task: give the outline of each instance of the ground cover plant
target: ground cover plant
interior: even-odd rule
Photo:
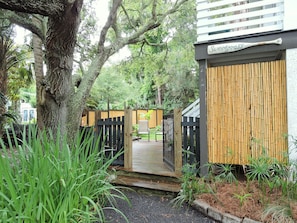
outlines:
[[[0,222],[16,222],[29,223],[36,222],[47,223],[51,222],[55,223],[84,222],[104,222],[104,209],[111,209],[120,213],[113,205],[116,197],[122,199],[127,200],[125,196],[119,189],[110,183],[110,176],[107,170],[113,160],[106,158],[103,152],[98,149],[98,141],[94,140],[93,134],[86,135],[81,133],[72,144],[68,144],[66,138],[59,134],[54,138],[52,134],[45,134],[45,132],[39,132],[33,127],[29,132],[30,136],[23,136],[20,142],[15,136],[10,140],[8,148],[0,139],[1,150],[0,163]]]
[[[264,154],[258,158],[250,160],[250,164],[245,172],[239,169],[242,166],[235,166],[223,164],[213,164],[209,165],[209,175],[207,176],[198,178],[196,173],[192,171],[193,167],[187,164],[184,168],[184,174],[182,178],[182,188],[177,197],[173,200],[174,204],[179,205],[186,201],[190,203],[196,199],[200,199],[214,207],[224,212],[229,213],[242,218],[246,217],[263,222],[275,222],[290,223],[297,222],[297,192],[296,175],[291,176],[292,172],[289,168],[296,170],[297,163],[284,164]]]

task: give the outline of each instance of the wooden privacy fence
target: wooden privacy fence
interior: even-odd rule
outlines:
[[[207,125],[209,162],[215,163],[248,164],[248,157],[256,158],[265,151],[270,157],[274,157],[281,161],[285,160],[284,154],[288,152],[287,140],[284,136],[287,132],[286,76],[285,61],[267,62],[208,68],[207,75]]]
[[[123,153],[113,162],[113,165],[119,165],[123,166],[124,164],[124,155],[123,151],[124,147],[124,116],[120,117],[118,117],[98,120],[97,125],[97,130],[99,138],[99,148],[104,148],[106,156],[111,157],[113,157],[119,153]]]
[[[82,126],[94,126],[97,119],[104,119],[117,117],[124,116],[125,110],[112,110],[108,111],[94,110],[89,110],[84,112],[81,123]],[[138,124],[139,119],[140,120],[144,120],[147,113],[150,112],[149,126],[150,128],[154,128],[159,125],[161,125],[161,121],[163,118],[163,110],[161,109],[139,109],[137,110],[132,110],[132,125]]]

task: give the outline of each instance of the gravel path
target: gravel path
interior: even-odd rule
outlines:
[[[198,211],[187,205],[180,208],[174,208],[170,202],[173,198],[173,196],[159,193],[153,193],[150,191],[129,190],[124,192],[132,204],[130,206],[126,201],[118,200],[117,203],[117,208],[123,212],[128,219],[130,223],[216,223],[212,220],[198,212]],[[121,215],[110,210],[105,211],[107,221],[105,223],[126,223],[126,221]]]

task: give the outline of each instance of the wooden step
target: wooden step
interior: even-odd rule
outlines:
[[[118,173],[115,180],[113,180],[113,183],[117,185],[121,185],[129,187],[135,187],[154,190],[155,190],[178,193],[181,189],[181,185],[180,181],[176,178],[160,176],[152,175],[148,174],[130,173]]]

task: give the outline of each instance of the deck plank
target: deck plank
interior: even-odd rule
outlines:
[[[116,179],[115,179],[113,183],[120,185],[132,187],[138,187],[148,189],[163,191],[178,193],[179,192],[181,188],[181,184],[177,182],[174,182],[168,179],[167,181],[163,179],[164,180],[159,180],[156,178],[148,179],[141,177],[137,177],[121,175],[118,175]]]
[[[149,141],[151,142],[145,141],[140,140],[138,141],[134,141],[133,143],[132,156],[132,172],[136,172],[153,174],[165,176],[175,176],[175,172],[169,169],[163,161],[163,148],[162,141],[154,142],[156,141]]]

